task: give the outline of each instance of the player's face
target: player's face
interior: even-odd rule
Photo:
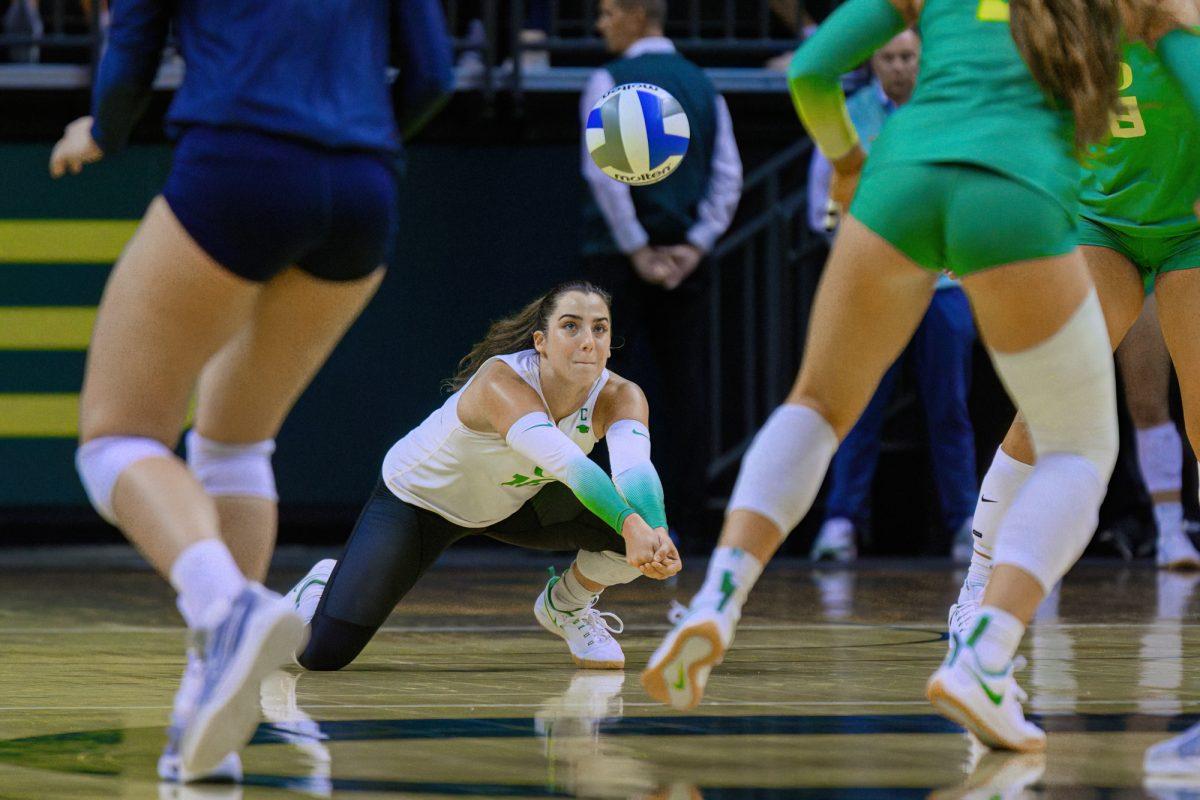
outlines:
[[[600,295],[579,292],[568,292],[560,297],[552,314],[544,340],[544,352],[554,372],[570,380],[589,385],[596,380],[605,367],[610,354],[611,331],[610,310]]]
[[[606,48],[610,53],[622,53],[643,35],[645,24],[645,14],[636,8],[624,9],[614,0],[601,0],[596,26],[597,30],[605,40]]]
[[[908,101],[913,91],[917,77],[921,45],[920,39],[913,31],[904,31],[876,52],[871,60],[872,69],[878,77],[887,96],[900,105]]]

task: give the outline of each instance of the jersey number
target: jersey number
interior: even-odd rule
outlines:
[[[1134,96],[1119,97],[1119,102],[1122,112],[1113,114],[1110,122],[1112,137],[1117,138],[1137,138],[1147,135],[1146,127],[1139,106],[1138,99]],[[1118,91],[1124,91],[1131,87],[1133,82],[1133,74],[1130,66],[1123,62],[1121,66],[1121,83]]]
[[[980,0],[977,13],[977,19],[986,22],[1004,22],[1006,23],[1010,21],[1010,8],[1008,0]]]

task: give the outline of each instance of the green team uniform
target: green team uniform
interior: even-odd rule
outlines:
[[[923,267],[966,275],[990,266],[1068,253],[1075,247],[1080,168],[1074,150],[1071,112],[1049,100],[1026,66],[1012,39],[1006,0],[927,0],[918,22],[923,44],[918,81],[911,101],[894,114],[874,144],[850,213]],[[905,27],[901,15],[885,0],[851,0],[837,10],[795,56],[789,78],[796,104],[813,134],[831,140],[810,117],[831,118],[827,79],[851,68]]]
[[[1124,255],[1137,267],[1149,293],[1156,278],[1162,272],[1200,267],[1200,225],[1192,206],[1200,194],[1200,169],[1196,168],[1200,151],[1200,123],[1189,107],[1183,89],[1161,58],[1140,42],[1125,45],[1121,79],[1121,107],[1112,124],[1112,139],[1091,154],[1083,180],[1080,215],[1080,243],[1108,248]]]

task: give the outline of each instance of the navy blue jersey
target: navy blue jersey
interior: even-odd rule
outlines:
[[[171,133],[192,124],[249,129],[302,139],[330,148],[396,152],[401,142],[386,73],[393,52],[400,68],[401,128],[423,121],[452,88],[452,51],[441,10],[435,0],[115,0],[108,42],[93,89],[93,136],[107,153],[122,147],[147,100],[172,20],[187,70],[166,117]]]

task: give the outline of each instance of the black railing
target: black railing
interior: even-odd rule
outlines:
[[[710,300],[709,317],[709,409],[710,413],[708,482],[712,507],[723,507],[727,490],[746,447],[771,410],[785,398],[798,368],[819,272],[819,262],[826,246],[823,238],[807,229],[806,176],[813,145],[802,139],[774,156],[747,175],[743,188],[738,224],[715,247],[709,259]]]
[[[794,48],[800,35],[801,3],[797,0],[677,0],[669,8],[680,13],[668,16],[664,32],[682,52],[703,66],[761,68],[766,60]],[[527,85],[524,53],[539,53],[551,62],[560,56],[577,63],[582,59],[597,64],[608,58],[603,41],[596,29],[599,0],[543,0],[540,12],[538,0],[511,0],[509,24],[512,69],[507,78],[515,101],[519,105]]]
[[[87,88],[103,48],[106,25],[104,0],[36,0],[0,0],[0,81],[9,88]],[[463,0],[443,0],[453,39],[462,85],[481,91],[490,104],[497,89],[496,72],[499,11],[500,0],[471,0],[469,13]],[[159,83],[164,88],[174,88],[172,79]],[[13,25],[5,24],[8,13],[13,13]],[[32,19],[29,12],[36,12],[36,19]]]

